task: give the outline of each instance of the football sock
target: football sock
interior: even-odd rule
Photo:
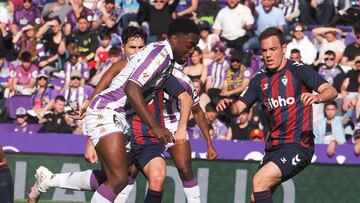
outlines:
[[[134,187],[135,179],[135,178],[129,176],[128,179],[128,185],[119,193],[114,202],[115,203],[125,203],[126,201],[129,197]]]
[[[91,203],[113,203],[117,195],[117,194],[112,191],[109,187],[104,184],[101,184],[97,189],[93,196],[91,200]]]
[[[85,171],[68,173],[64,173],[54,174],[52,178],[50,179],[49,186],[52,187],[57,187],[76,190],[96,190],[105,180],[105,178],[99,170],[87,170]]]
[[[144,202],[145,203],[160,203],[162,199],[163,193],[162,191],[160,192],[149,189],[148,189]]]
[[[184,192],[186,196],[188,203],[200,203],[200,190],[196,179],[194,177],[192,180],[188,181],[183,181],[183,186]]]
[[[3,203],[13,203],[14,201],[14,186],[10,171],[7,165],[5,164],[0,166],[0,202]]]
[[[253,193],[255,201],[255,203],[270,203],[274,202],[272,200],[272,194],[270,190],[265,190],[267,191],[255,192]]]

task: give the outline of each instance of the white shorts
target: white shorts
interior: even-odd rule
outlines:
[[[85,129],[86,133],[90,138],[95,146],[102,138],[112,133],[117,132],[121,133],[125,135],[129,129],[129,125],[126,119],[125,113],[119,113],[114,111],[110,109],[94,109],[88,108],[86,112],[85,119]]]

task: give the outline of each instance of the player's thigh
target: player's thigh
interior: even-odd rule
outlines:
[[[257,192],[270,189],[276,185],[280,182],[281,182],[281,171],[279,167],[273,162],[269,161],[256,172],[253,179],[253,192]]]
[[[165,160],[161,157],[155,157],[148,162],[143,169],[143,171],[146,176],[148,180],[150,189],[160,191],[162,190],[166,175],[166,164]]]
[[[168,151],[170,154],[175,164],[175,165],[181,174],[179,175],[184,176],[192,176],[191,159],[191,148],[189,140],[179,140],[177,141],[176,141],[174,146],[171,147]]]

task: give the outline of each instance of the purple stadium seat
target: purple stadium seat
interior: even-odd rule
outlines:
[[[65,79],[56,77],[53,77],[50,83],[51,84],[55,86],[53,87],[57,90],[59,90],[63,88],[65,84]]]
[[[16,109],[20,107],[22,107],[28,110],[33,108],[33,99],[31,96],[27,95],[15,95],[8,99],[8,105],[9,117],[14,119],[15,117],[16,119]]]
[[[18,126],[15,124],[0,124],[0,131],[3,133],[14,133],[14,129]],[[38,132],[41,127],[41,125],[39,124],[28,124],[27,127],[27,131],[29,134],[36,133]]]
[[[353,34],[354,33],[347,33],[347,34],[345,38],[345,44],[346,46],[355,42],[355,38]]]

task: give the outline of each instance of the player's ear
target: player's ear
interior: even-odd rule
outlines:
[[[178,40],[178,37],[174,34],[170,36],[170,41],[172,45],[175,45]]]
[[[287,43],[284,43],[282,46],[283,54],[285,54],[287,49]]]

